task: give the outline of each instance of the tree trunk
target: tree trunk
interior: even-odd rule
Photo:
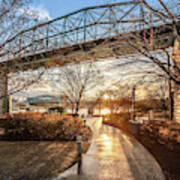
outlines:
[[[5,72],[1,72],[0,77],[0,115],[5,114],[8,112],[8,84],[7,73]]]
[[[76,102],[76,105],[75,114],[78,114],[79,110],[79,108],[80,102],[78,102],[80,101]]]
[[[101,103],[99,103],[99,114],[101,117]]]
[[[169,101],[170,105],[169,112],[170,110],[170,120],[173,120],[174,116],[174,95],[171,89],[169,100],[170,99]]]
[[[71,108],[72,114],[74,114],[74,105],[72,105]]]

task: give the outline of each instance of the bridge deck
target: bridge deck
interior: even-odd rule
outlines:
[[[130,43],[136,45],[140,43],[150,50],[154,50],[168,47],[172,45],[173,39],[173,28],[169,19],[163,19],[160,17],[149,8],[141,1],[138,0],[136,1],[129,1],[85,8],[35,26],[23,31],[18,32],[7,39],[0,45],[0,66],[5,68],[9,71],[15,71],[31,69],[35,69],[41,66],[48,66],[46,67],[57,65],[61,66],[67,63],[72,62],[88,60],[92,59],[94,60],[102,58],[115,57],[127,54],[136,53],[137,52]],[[178,19],[179,10],[178,12],[173,12],[174,17]],[[151,44],[153,40],[153,45],[149,48],[149,41]]]
[[[22,70],[23,66],[23,70],[32,69],[36,69],[42,66],[48,67],[55,66],[62,66],[68,63],[84,61],[91,60],[96,60],[104,58],[114,57],[118,57],[123,55],[137,53],[137,50],[132,47],[128,42],[134,43],[138,43],[135,41],[144,41],[143,36],[144,29],[143,31],[140,31],[131,33],[121,34],[120,35],[104,39],[100,39],[92,41],[74,45],[62,48],[58,48],[51,50],[31,55],[21,58],[14,59],[4,62],[0,63],[1,67],[5,66],[9,67],[11,72],[13,71]],[[163,25],[154,28],[154,32],[156,32],[154,41],[153,50],[157,50],[159,49],[171,47],[174,39],[172,27],[168,24],[169,25]],[[147,33],[150,29],[146,29]],[[147,37],[147,38],[149,42],[149,37]]]

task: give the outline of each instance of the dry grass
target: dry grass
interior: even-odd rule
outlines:
[[[1,159],[0,164],[0,180],[36,180],[47,179],[49,180],[56,176],[76,162],[77,156],[77,146],[75,142],[57,142],[59,141],[54,142],[40,141],[42,142],[34,141],[11,142],[5,141],[0,141],[0,155]],[[89,144],[87,143],[83,143],[83,152],[87,151]]]

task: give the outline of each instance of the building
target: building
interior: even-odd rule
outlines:
[[[62,106],[61,105],[60,101],[60,97],[56,96],[48,95],[44,94],[46,95],[40,95],[32,97],[22,97],[24,96],[17,97],[15,96],[10,98],[10,100],[9,104],[11,105],[9,110],[11,114],[12,113],[23,112],[29,111],[40,112],[48,112],[49,108],[58,107]]]
[[[38,112],[48,112],[49,108],[56,107],[57,107],[61,106],[60,99],[60,97],[49,95],[38,95],[40,96],[30,97],[27,98],[28,106],[27,110]]]

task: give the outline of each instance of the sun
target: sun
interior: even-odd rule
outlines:
[[[103,114],[101,115],[105,115],[110,114],[110,109],[105,108],[107,109],[102,109],[101,113]]]
[[[106,93],[103,97],[104,100],[105,98],[105,100],[109,99],[109,97]]]

